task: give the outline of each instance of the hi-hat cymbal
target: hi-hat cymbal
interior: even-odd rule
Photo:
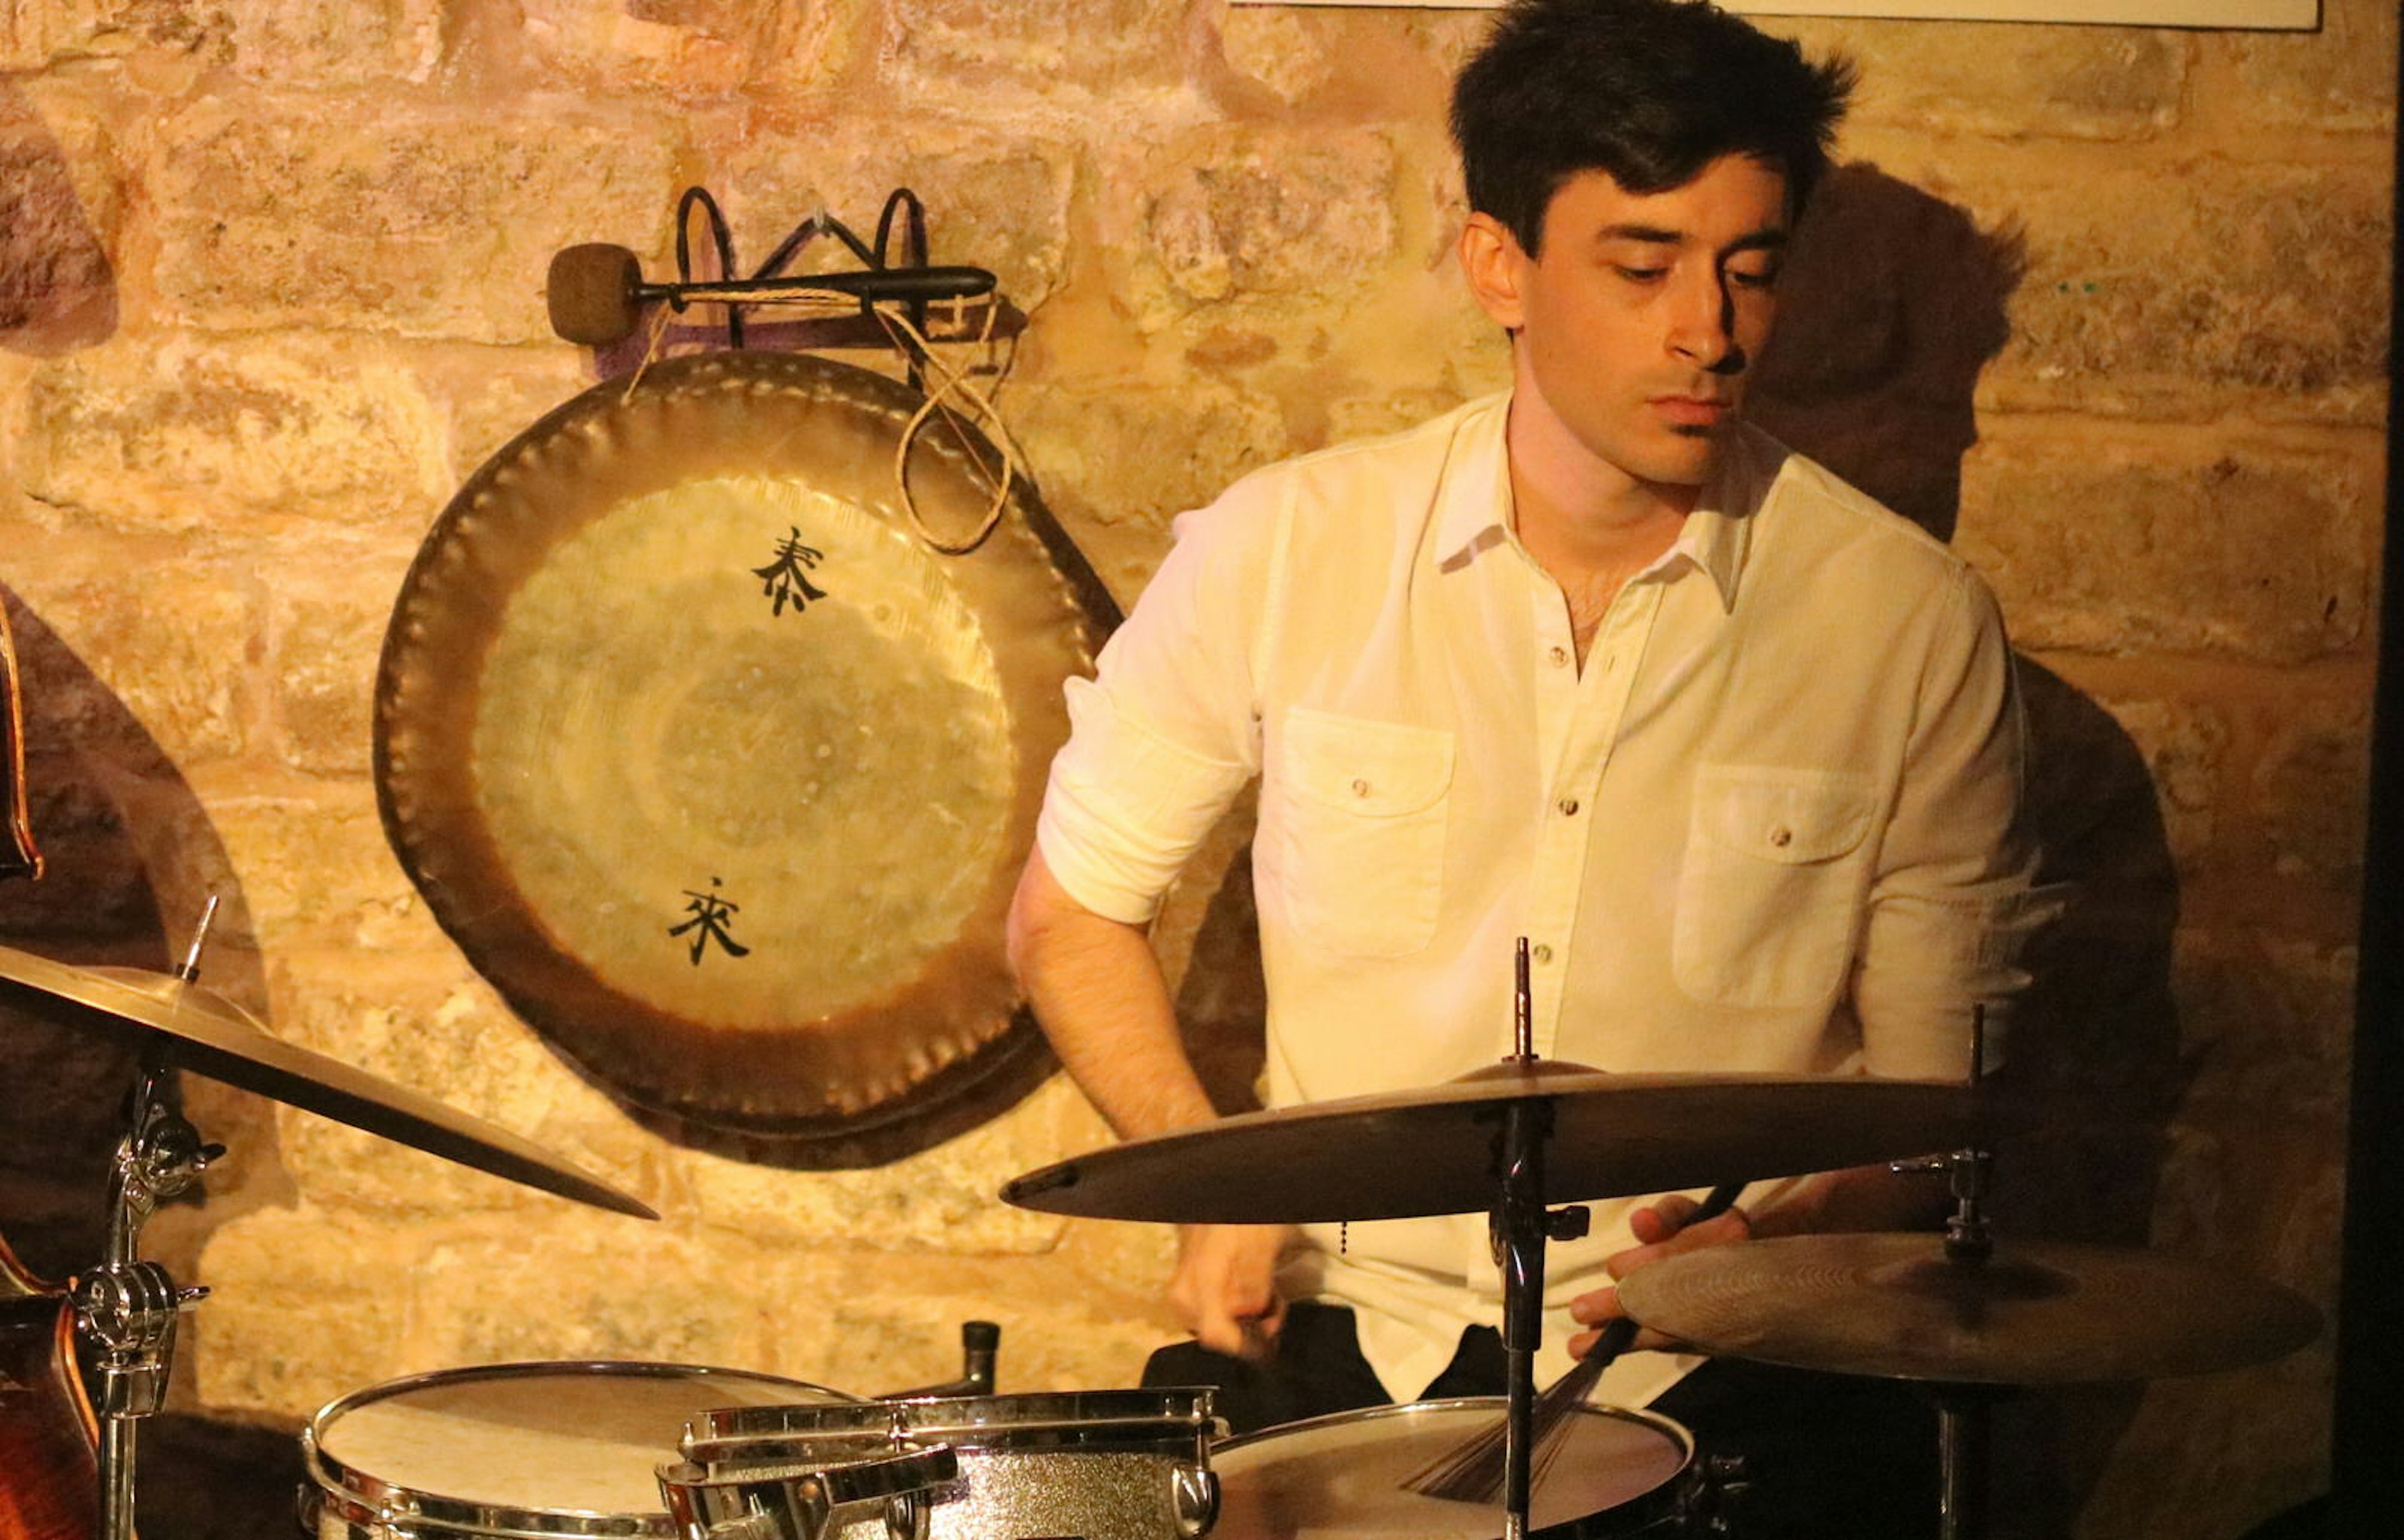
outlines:
[[[2287,1289],[2229,1271],[2134,1250],[2056,1242],[2000,1247],[1984,1262],[1950,1260],[1939,1235],[1856,1234],[1796,1237],[1711,1248],[1664,1259],[1631,1273],[1619,1286],[1621,1303],[1640,1323],[1714,1354],[1851,1375],[1966,1384],[2048,1385],[2113,1381],[2224,1370],[2279,1357],[2310,1342],[2322,1327],[2318,1310]]]
[[[1294,1223],[1369,1220],[1487,1211],[1498,1198],[1493,1150],[1503,1107],[1515,1102],[1549,1102],[1554,1125],[1544,1151],[1544,1201],[1560,1203],[1810,1172],[1955,1148],[1972,1141],[1978,1120],[1978,1099],[1964,1085],[1843,1077],[1614,1074],[1571,1067],[1505,1065],[1435,1086],[1253,1113],[1085,1155],[1019,1176],[1003,1188],[1004,1199],[1027,1208],[1089,1216],[1184,1223]]]
[[[247,1012],[206,987],[171,975],[133,969],[77,967],[0,945],[0,998],[45,1018],[123,1036],[127,1028],[161,1035],[171,1063],[490,1173],[599,1208],[649,1219],[659,1217],[649,1206],[501,1127],[325,1056],[274,1038]]]

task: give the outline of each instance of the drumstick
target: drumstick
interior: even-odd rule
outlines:
[[[1507,1423],[1500,1420],[1491,1429],[1474,1435],[1403,1481],[1405,1489],[1447,1501],[1490,1504],[1500,1500],[1506,1474]],[[1538,1395],[1531,1413],[1530,1435],[1537,1470],[1558,1447],[1555,1438],[1570,1411],[1584,1401],[1604,1371],[1631,1343],[1640,1324],[1624,1314],[1604,1326],[1596,1341],[1572,1367]],[[1732,1207],[1744,1184],[1727,1183],[1713,1187],[1695,1212],[1678,1228],[1682,1231],[1719,1216]]]

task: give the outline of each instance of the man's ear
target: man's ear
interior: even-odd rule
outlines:
[[[1522,270],[1531,262],[1509,230],[1490,215],[1479,212],[1470,214],[1457,243],[1457,257],[1471,292],[1489,318],[1508,331],[1516,332],[1524,323],[1520,287]]]

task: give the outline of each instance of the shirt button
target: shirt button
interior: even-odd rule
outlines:
[[[1552,957],[1552,950],[1548,945],[1539,944],[1531,947],[1530,954],[1533,960],[1539,963],[1548,963]]]
[[[1570,661],[1571,654],[1568,650],[1558,646],[1551,647],[1546,655],[1548,663],[1554,666],[1565,666]]]
[[[1793,836],[1791,831],[1783,826],[1777,826],[1770,831],[1768,837],[1770,845],[1775,847],[1783,848],[1791,845]]]
[[[1371,791],[1371,784],[1364,778],[1357,778],[1351,782],[1350,788],[1355,797],[1365,797]],[[1773,836],[1775,842],[1783,843],[1782,837]]]
[[[1575,798],[1563,798],[1557,805],[1558,812],[1565,817],[1573,816],[1579,811],[1580,804]]]

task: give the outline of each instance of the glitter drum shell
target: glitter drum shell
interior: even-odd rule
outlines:
[[[1217,1514],[1217,1485],[1210,1472],[1209,1443],[1220,1428],[1207,1388],[1016,1393],[998,1396],[908,1398],[839,1406],[740,1407],[707,1412],[689,1425],[679,1465],[661,1469],[662,1484],[693,1494],[732,1492],[751,1503],[750,1479],[754,1474],[840,1466],[909,1449],[950,1449],[957,1458],[957,1474],[924,1493],[917,1511],[924,1540],[1029,1540],[1070,1535],[1080,1540],[1201,1540]],[[880,1516],[836,1525],[824,1540],[891,1540],[892,1529]],[[783,1525],[786,1533],[806,1533],[807,1524]]]
[[[375,697],[374,774],[387,838],[438,921],[517,1013],[592,1078],[636,1107],[698,1127],[806,1143],[958,1119],[1048,1064],[1002,957],[1002,919],[1040,806],[1046,766],[1069,730],[1061,685],[1090,666],[1117,610],[1022,475],[993,534],[967,555],[937,554],[903,519],[893,468],[917,394],[870,371],[804,356],[727,353],[670,361],[587,390],[496,453],[440,515],[403,583],[384,643]],[[925,525],[947,540],[974,530],[993,485],[939,421],[910,450],[909,481]],[[969,429],[983,464],[999,457]]]

